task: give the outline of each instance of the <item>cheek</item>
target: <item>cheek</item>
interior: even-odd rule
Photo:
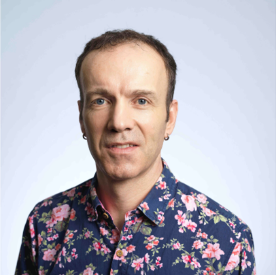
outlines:
[[[99,140],[104,129],[105,125],[105,118],[103,115],[95,114],[89,114],[84,118],[85,120],[85,127],[88,135],[92,143],[95,143],[95,141]]]
[[[162,143],[164,134],[166,129],[165,118],[162,121],[162,117],[155,114],[151,116],[147,116],[143,121],[141,118],[140,122],[141,128],[144,136],[146,140],[146,142],[149,142],[156,143],[156,145]]]

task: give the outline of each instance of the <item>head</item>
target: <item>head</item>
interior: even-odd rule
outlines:
[[[173,99],[176,65],[173,58],[162,43],[152,37],[129,30],[122,31],[108,32],[88,42],[82,54],[78,59],[76,67],[76,76],[80,92],[80,98],[78,102],[80,114],[80,123],[82,131],[86,136],[91,153],[96,163],[97,171],[115,180],[122,180],[136,177],[144,173],[159,161],[164,138],[171,134],[175,124],[178,106],[177,101]],[[119,148],[124,144],[131,144],[129,148]]]
[[[82,54],[78,57],[75,70],[75,74],[80,94],[80,99],[81,107],[82,109],[84,99],[81,82],[80,81],[80,74],[83,61],[87,55],[91,52],[95,50],[103,50],[114,47],[118,45],[131,42],[136,43],[145,44],[151,47],[157,51],[162,58],[164,62],[167,71],[168,83],[166,99],[166,110],[167,114],[166,121],[168,120],[170,103],[172,102],[174,95],[175,86],[176,80],[176,74],[177,66],[175,61],[173,57],[169,52],[166,46],[157,39],[150,35],[146,35],[132,30],[127,29],[121,31],[117,30],[113,31],[109,31],[105,33],[98,37],[91,39],[86,45]]]

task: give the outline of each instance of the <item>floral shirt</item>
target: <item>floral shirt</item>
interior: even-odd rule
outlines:
[[[162,159],[164,169],[159,178],[147,196],[137,208],[125,214],[125,222],[121,233],[116,227],[111,216],[101,203],[96,192],[97,176],[75,187],[46,199],[36,205],[30,214],[24,229],[23,238],[15,274],[31,275],[36,274],[43,275],[50,274],[65,275],[74,274],[78,275],[147,274],[225,275],[236,274],[252,275],[256,274],[253,239],[250,229],[243,221],[219,204],[208,197],[176,179],[170,170],[166,162]]]

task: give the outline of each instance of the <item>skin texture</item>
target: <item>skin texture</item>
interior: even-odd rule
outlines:
[[[178,109],[178,102],[174,99],[170,106],[169,119],[166,123],[166,98],[168,83],[166,68],[160,55],[153,49],[147,45],[141,44],[128,43],[100,51],[93,51],[84,59],[81,69],[81,82],[84,99],[84,103],[80,123],[82,132],[87,136],[87,140],[90,151],[96,163],[97,175],[99,184],[97,193],[104,206],[111,215],[119,231],[123,227],[125,213],[136,208],[149,192],[159,177],[162,171],[161,150],[165,137],[171,134],[174,128]],[[134,143],[138,145],[131,152],[123,153],[120,149],[116,152],[107,146],[114,142],[123,143]],[[80,101],[78,101],[79,111],[81,111]],[[146,91],[151,94],[142,93]]]

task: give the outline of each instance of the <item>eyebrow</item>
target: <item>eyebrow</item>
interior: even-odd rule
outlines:
[[[108,97],[114,97],[109,91],[103,88],[97,88],[97,89],[90,91],[89,90],[86,94],[86,98],[89,99],[93,96],[96,95],[98,95]],[[130,91],[130,96],[147,96],[153,99],[153,100],[157,100],[157,98],[156,93],[150,90],[135,90],[131,92]]]

